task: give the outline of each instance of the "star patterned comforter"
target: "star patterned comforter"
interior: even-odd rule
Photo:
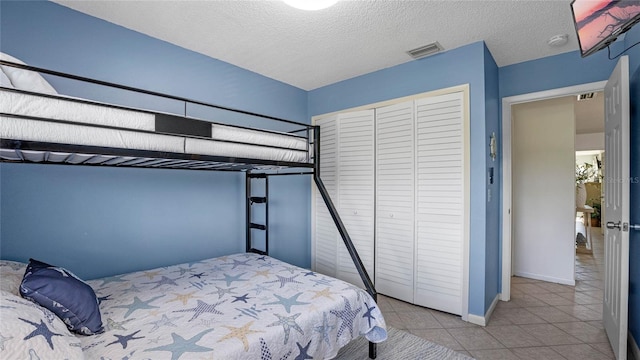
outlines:
[[[245,253],[89,281],[99,298],[102,318],[106,331],[97,335],[80,337],[85,358],[110,360],[121,359],[255,359],[269,360],[294,359],[330,359],[336,356],[339,349],[353,339],[362,335],[374,343],[386,340],[385,322],[379,309],[368,293],[346,282],[288,264],[267,256]]]

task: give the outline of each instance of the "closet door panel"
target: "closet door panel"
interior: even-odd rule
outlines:
[[[374,158],[375,154],[374,145],[374,110],[365,110],[338,115],[338,131],[339,135],[337,164],[338,172],[338,203],[339,213],[364,265],[373,281],[374,257],[374,199],[375,187]],[[365,287],[341,238],[338,238],[337,256],[337,277],[358,286]]]
[[[407,102],[376,109],[376,271],[375,275],[377,292],[413,303],[414,271],[414,146],[414,115],[413,102]]]
[[[462,310],[463,279],[464,209],[464,144],[463,122],[464,118],[462,93],[455,93],[423,99],[416,101],[416,129],[415,133],[416,149],[416,245],[415,304],[456,314],[461,314]]]
[[[315,252],[313,265],[314,271],[334,277],[336,276],[337,260],[337,245],[338,233],[336,227],[320,193],[315,190],[315,199],[314,252]],[[337,158],[338,141],[337,126],[337,116],[327,117],[316,121],[316,125],[320,126],[321,151],[320,152],[320,170],[321,178],[334,203],[337,201],[337,168],[336,164]]]

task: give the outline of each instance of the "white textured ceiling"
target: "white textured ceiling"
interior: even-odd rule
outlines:
[[[520,0],[500,1],[478,0],[454,1],[402,1],[342,0],[329,9],[313,12],[298,10],[276,0],[195,1],[177,0],[170,1],[94,0],[53,0],[57,3],[145,34],[235,65],[306,90],[310,90],[353,77],[414,60],[405,51],[438,41],[446,51],[484,39],[498,66],[503,66],[575,50],[578,46],[572,22],[569,0]],[[569,34],[569,43],[559,48],[550,48],[546,41],[555,34]]]

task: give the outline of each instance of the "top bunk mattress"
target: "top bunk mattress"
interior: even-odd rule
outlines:
[[[225,125],[167,114],[131,109],[80,99],[21,92],[0,88],[0,138],[5,139],[123,149],[142,150],[181,154],[196,154],[235,159],[252,159],[292,163],[309,163],[309,143],[306,137],[280,132]],[[18,160],[13,152],[5,150],[0,155],[5,160]]]

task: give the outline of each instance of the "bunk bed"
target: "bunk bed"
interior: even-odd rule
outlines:
[[[369,341],[369,358],[376,358],[376,343],[386,340],[385,322],[376,303],[377,293],[326,190],[319,173],[320,133],[317,127],[301,123],[35,67],[0,58],[0,161],[5,162],[226,171],[240,171],[246,173],[247,209],[246,253],[87,281],[100,304],[104,332],[83,330],[83,335],[70,335],[47,310],[18,296],[34,299],[27,291],[26,280],[35,265],[0,260],[0,282],[2,294],[0,335],[3,341],[0,357],[6,351],[25,351],[21,356],[34,355],[31,340],[40,339],[47,351],[54,351],[54,342],[65,340],[67,353],[53,355],[68,358],[187,358],[194,355],[230,359],[334,358],[341,347],[363,334]],[[251,211],[255,204],[267,204],[268,196],[252,196],[252,181],[285,174],[312,176],[365,286],[364,290],[340,280],[287,264],[268,256],[268,211],[264,224],[253,223]],[[2,73],[2,69],[32,76],[41,74],[184,103],[184,114],[167,113],[111,104],[57,94],[53,88],[24,88]],[[285,124],[295,129],[284,132],[221,123],[188,116],[187,106],[211,108]],[[12,318],[32,332],[23,337],[14,334],[11,341],[4,332]],[[254,245],[253,229],[267,233],[261,246]],[[75,278],[65,269],[47,265],[43,267]],[[52,335],[43,334],[41,326],[47,325]]]

